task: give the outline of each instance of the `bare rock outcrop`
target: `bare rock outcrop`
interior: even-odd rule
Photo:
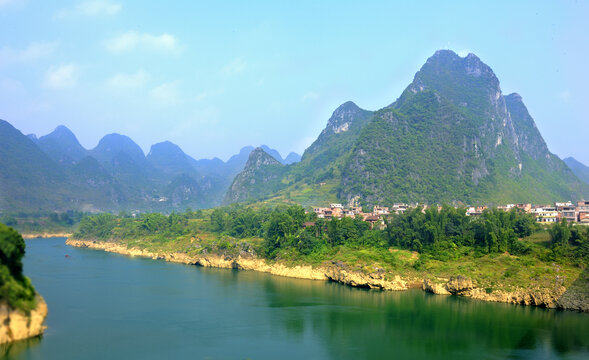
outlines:
[[[38,295],[37,298],[37,306],[27,316],[23,311],[14,309],[5,303],[0,304],[0,344],[29,338],[41,335],[46,328],[43,324],[48,312],[47,306],[43,298]]]

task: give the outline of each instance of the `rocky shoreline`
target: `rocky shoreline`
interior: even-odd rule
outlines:
[[[47,306],[44,300],[41,296],[37,295],[37,306],[28,315],[20,310],[13,309],[5,303],[0,304],[0,344],[16,341],[42,335],[45,329],[44,322],[48,312]]]
[[[136,256],[162,260],[179,263],[206,267],[227,268],[258,271],[286,277],[305,279],[333,281],[351,286],[385,290],[394,290],[399,291],[414,288],[420,288],[428,292],[440,295],[452,295],[468,297],[478,300],[572,310],[589,312],[589,295],[585,289],[566,288],[560,285],[556,285],[551,289],[544,288],[518,289],[511,291],[496,290],[489,292],[485,289],[477,287],[472,280],[461,276],[453,277],[449,279],[404,278],[399,275],[388,275],[377,273],[367,274],[349,269],[345,264],[333,263],[316,267],[308,265],[299,265],[290,267],[280,263],[269,263],[265,260],[251,256],[226,257],[211,254],[192,256],[182,253],[154,253],[140,249],[127,247],[118,243],[68,239],[65,243],[71,246],[101,250],[131,256]]]

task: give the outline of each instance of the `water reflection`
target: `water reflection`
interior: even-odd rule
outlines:
[[[27,243],[25,270],[49,305],[48,331],[40,342],[22,345],[22,350],[10,350],[11,357],[17,359],[57,359],[72,358],[97,359],[160,358],[263,359],[379,359],[383,358],[436,359],[506,359],[589,358],[589,314],[480,302],[462,298],[431,295],[418,290],[405,292],[386,292],[353,288],[330,282],[291,279],[247,271],[203,268],[121,256],[89,250],[68,248],[58,239]],[[67,252],[71,256],[67,261],[62,254]]]
[[[26,351],[39,345],[41,340],[40,336],[22,340],[11,343],[0,344],[0,358],[9,360],[14,358],[20,354]]]
[[[274,316],[271,320],[279,323],[290,337],[304,337],[310,332],[328,348],[333,358],[361,358],[365,359],[384,358],[538,358],[584,357],[589,351],[589,316],[585,314],[497,303],[489,303],[458,297],[433,295],[417,290],[402,292],[387,292],[347,287],[336,283],[290,279],[249,272],[212,269],[200,269],[208,275],[216,276],[227,289],[234,289],[246,283],[256,286],[259,292],[264,294],[265,307],[282,310],[281,316]]]

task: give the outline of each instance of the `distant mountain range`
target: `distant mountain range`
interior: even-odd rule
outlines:
[[[0,120],[0,212],[59,210],[74,209],[88,211],[162,211],[183,210],[187,207],[200,208],[216,206],[222,202],[233,179],[244,167],[254,147],[248,146],[225,162],[217,158],[196,160],[184,153],[180,147],[168,141],[152,145],[147,157],[138,145],[129,137],[118,134],[109,134],[103,137],[94,149],[88,150],[81,146],[74,134],[64,126],[58,126],[52,133],[38,138],[33,135],[25,136],[6,121]],[[282,163],[294,163],[300,156],[292,152],[284,160],[277,151],[263,145],[266,150],[271,153]]]
[[[515,202],[545,202],[589,198],[589,185],[574,174],[563,161],[551,153],[518,94],[503,95],[497,78],[491,69],[472,53],[463,58],[448,50],[440,50],[430,57],[416,74],[413,81],[395,102],[377,111],[366,111],[349,101],[336,109],[319,137],[304,153],[300,162],[289,166],[282,166],[264,161],[249,161],[242,173],[237,176],[226,197],[226,202],[235,201],[288,198],[306,205],[316,205],[330,201],[364,204],[389,204],[396,202],[491,204]],[[259,186],[259,181],[266,182],[266,186]]]
[[[225,162],[217,158],[196,160],[184,153],[180,147],[168,141],[154,144],[146,157],[138,145],[125,135],[115,134],[105,135],[93,150],[84,149],[70,130],[62,125],[46,136],[24,135],[7,122],[0,120],[0,212],[78,209],[88,211],[117,211],[122,210],[167,211],[209,207],[237,202],[287,199],[308,206],[337,202],[365,205],[413,202],[465,204],[491,204],[522,202],[546,203],[558,200],[589,199],[589,168],[571,158],[562,160],[550,152],[520,96],[515,93],[503,96],[497,78],[490,67],[473,54],[462,58],[450,50],[441,50],[429,58],[397,100],[377,111],[364,110],[352,102],[345,102],[334,111],[325,128],[301,156],[291,152],[284,158],[275,150],[263,145],[258,148],[248,146]]]

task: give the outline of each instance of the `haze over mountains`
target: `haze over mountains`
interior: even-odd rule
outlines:
[[[472,53],[462,58],[450,50],[440,50],[428,59],[405,90],[395,102],[377,111],[364,110],[349,100],[337,108],[318,137],[301,156],[291,152],[285,159],[276,151],[264,145],[258,148],[246,147],[225,162],[217,158],[196,160],[184,153],[180,147],[168,141],[154,144],[147,155],[127,136],[116,134],[105,135],[93,150],[84,149],[70,130],[62,125],[43,137],[26,136],[5,121],[0,122],[0,211],[24,211],[77,209],[87,211],[115,211],[122,210],[169,211],[267,199],[289,199],[307,206],[319,205],[334,201],[361,204],[389,204],[396,202],[491,204],[514,202],[533,202],[538,203],[589,198],[588,169],[573,159],[561,160],[550,152],[520,96],[516,93],[503,96],[497,78],[491,69]]]
[[[200,208],[219,205],[233,179],[243,168],[253,147],[247,146],[225,162],[217,158],[196,160],[184,153],[180,147],[168,141],[154,144],[146,156],[138,145],[129,137],[118,134],[109,134],[103,137],[95,148],[88,150],[82,147],[73,133],[64,126],[58,126],[52,133],[38,138],[33,135],[25,136],[6,121],[0,120],[0,207],[0,211],[78,210],[89,211],[112,211],[125,210],[162,211],[183,210],[187,207]],[[277,156],[281,162],[285,162],[277,151],[263,146]],[[297,154],[289,155],[292,161],[296,161]]]
[[[569,167],[578,178],[587,183],[589,183],[589,167],[572,157],[568,157],[563,160]]]
[[[347,102],[335,110],[326,127],[315,142],[304,152],[301,162],[288,167],[262,164],[258,169],[249,167],[249,163],[230,188],[227,198],[256,200],[283,196],[310,206],[320,200],[369,204],[403,202],[490,204],[513,202],[546,202],[589,198],[589,185],[579,180],[563,161],[550,152],[521,98],[518,94],[503,95],[497,78],[491,69],[472,53],[463,58],[448,49],[435,52],[416,74],[413,81],[394,103],[374,112],[361,109],[352,102]],[[256,185],[260,178],[266,180],[266,186]],[[274,180],[273,174],[280,177],[280,181]]]

